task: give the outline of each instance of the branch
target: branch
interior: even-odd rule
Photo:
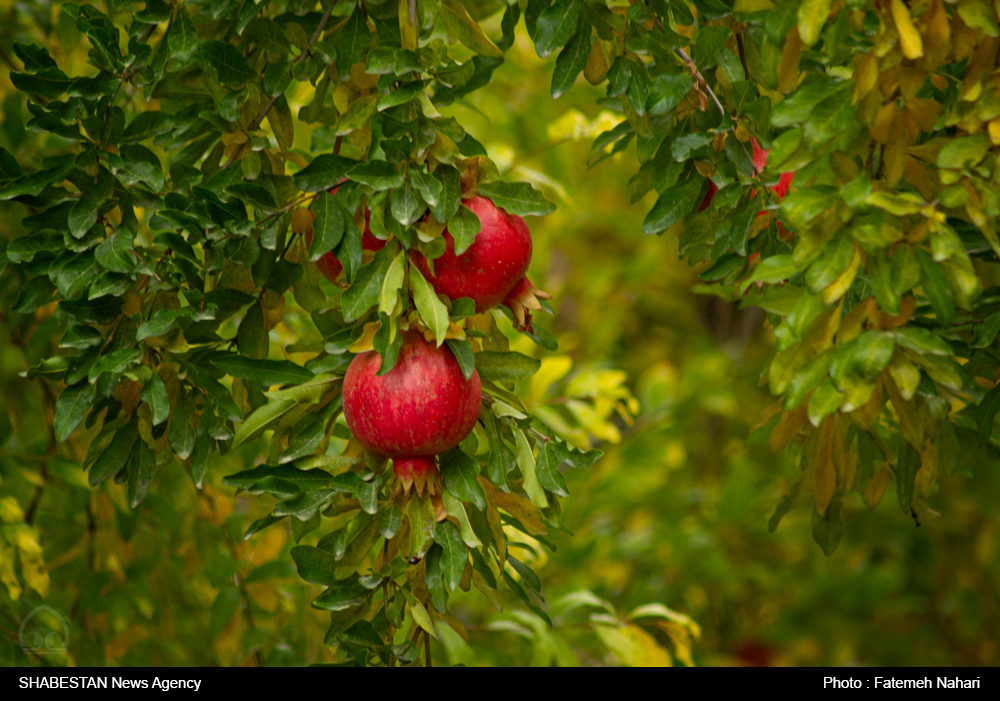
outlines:
[[[729,116],[732,123],[737,123],[738,119],[729,114],[721,102],[697,68],[693,60],[683,49],[678,47],[674,50],[685,63],[699,86],[703,86],[706,91],[723,116]],[[762,171],[758,169],[751,156],[744,144],[737,139],[737,142],[750,162],[753,170],[754,176],[759,176]],[[660,30],[665,33],[665,29],[661,19],[657,17],[654,17],[656,24]]]
[[[309,54],[309,48],[316,44],[325,27],[338,0],[331,0],[317,28],[305,49],[291,62],[291,67],[305,59]],[[272,97],[259,114],[247,128],[247,134],[257,130],[277,101],[283,93],[278,93]],[[240,157],[250,140],[250,139],[242,143],[227,160],[221,169],[224,170]]]

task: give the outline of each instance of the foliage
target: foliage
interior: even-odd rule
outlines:
[[[508,630],[545,637],[534,572],[508,557],[508,541],[555,535],[567,486],[559,464],[590,465],[597,440],[616,441],[636,408],[620,373],[574,368],[570,357],[547,357],[531,379],[517,356],[557,348],[542,324],[530,340],[513,331],[508,320],[425,294],[405,251],[441,254],[443,226],[463,227],[459,196],[478,189],[515,214],[542,215],[553,209],[537,190],[501,180],[499,167],[447,109],[487,84],[514,43],[521,7],[498,3],[369,2],[146,4],[145,8],[64,4],[55,22],[37,7],[38,39],[51,49],[87,51],[91,68],[67,76],[38,44],[18,44],[12,84],[31,99],[9,95],[4,115],[30,113],[31,146],[3,154],[3,198],[20,204],[26,234],[7,245],[5,260],[30,378],[40,382],[53,429],[29,453],[87,467],[95,499],[82,489],[65,508],[103,511],[100,522],[134,519],[150,488],[183,461],[221,532],[210,539],[228,562],[247,560],[286,515],[298,545],[290,551],[301,578],[328,587],[312,605],[333,612],[325,643],[337,646],[337,663],[412,662],[436,619],[452,624],[447,602],[474,585],[492,601],[507,587],[528,607]],[[843,505],[855,490],[875,509],[892,474],[904,513],[925,517],[941,471],[969,473],[990,460],[996,327],[990,294],[994,250],[990,98],[995,16],[951,6],[744,2],[531,2],[523,6],[524,24],[539,57],[553,56],[551,96],[560,99],[581,73],[592,85],[608,85],[599,106],[623,113],[591,149],[591,166],[635,144],[640,169],[628,184],[633,202],[656,193],[642,230],[678,238],[682,255],[703,270],[701,291],[765,310],[777,350],[766,377],[780,398],[750,437],[802,465],[771,521],[774,529],[804,488],[814,493],[812,535],[828,555],[841,540]],[[394,499],[385,466],[362,453],[339,419],[339,378],[353,353],[371,346],[390,359],[400,324],[422,324],[435,339],[505,356],[510,373],[486,385],[489,408],[474,438],[442,461],[450,520],[435,526],[423,498]],[[22,580],[43,596],[48,582],[27,511],[5,500],[5,540],[21,554],[2,580],[14,599]],[[244,466],[224,483],[255,495],[249,551],[207,468],[237,462]],[[214,575],[213,635],[222,632],[239,607],[249,612],[247,571]],[[626,663],[645,632],[604,602],[609,618],[588,623],[604,645]],[[328,285],[314,263],[330,250],[344,263],[343,286]],[[379,256],[360,249],[366,208],[375,234],[392,240]],[[797,171],[792,193],[780,202],[771,189],[783,171]],[[691,626],[663,631],[685,661]],[[310,247],[294,217],[305,206],[315,215]],[[771,153],[763,172],[754,164],[751,136]],[[263,645],[251,637],[235,645],[230,662]],[[702,212],[708,179],[719,191]],[[15,132],[24,121],[4,118],[4,130]]]

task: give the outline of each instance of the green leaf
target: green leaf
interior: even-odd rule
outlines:
[[[392,261],[387,270],[380,293],[378,310],[380,314],[391,315],[396,305],[398,298],[398,294],[404,283],[406,271],[406,253],[401,249]]]
[[[253,434],[275,422],[297,405],[296,401],[290,399],[286,400],[274,400],[269,402],[255,411],[242,423],[233,440],[232,449],[236,449]]]
[[[545,58],[558,49],[566,45],[576,33],[581,12],[581,0],[557,0],[553,4],[542,11],[538,16],[534,37],[535,48],[539,58]]]
[[[437,206],[440,202],[444,188],[442,182],[429,173],[420,169],[412,169],[409,174],[412,186],[416,188],[424,202],[433,207]]]
[[[169,399],[166,388],[161,378],[156,374],[152,374],[149,380],[145,382],[140,393],[140,399],[145,402],[150,406],[151,414],[151,422],[155,427],[168,419],[170,412]]]
[[[378,521],[380,534],[387,539],[391,539],[398,531],[401,525],[402,511],[394,504],[387,509],[384,509],[379,515]]]
[[[801,228],[835,204],[839,197],[839,192],[837,188],[832,186],[815,185],[786,196],[781,204],[781,218],[796,228]]]
[[[732,34],[729,28],[721,25],[702,26],[697,34],[691,56],[695,63],[702,71],[715,65],[717,56]]]
[[[173,115],[162,111],[147,111],[139,113],[126,128],[121,139],[121,143],[136,143],[174,130],[175,122]]]
[[[411,498],[405,509],[410,525],[410,555],[420,558],[424,556],[432,544],[435,527],[435,509],[429,498]]]
[[[854,106],[840,94],[834,94],[821,102],[814,108],[804,126],[804,136],[805,142],[809,149],[814,151],[847,129],[854,120]]]
[[[471,503],[477,508],[484,511],[487,507],[486,496],[477,480],[479,473],[479,466],[476,460],[456,447],[440,456],[440,469],[445,487],[449,493],[461,501]]]
[[[387,246],[377,252],[373,260],[369,263],[361,267],[353,283],[343,294],[341,298],[341,304],[345,322],[352,322],[364,315],[369,309],[378,303],[386,275],[394,257],[393,247]]]
[[[264,313],[262,303],[255,302],[249,308],[240,322],[237,334],[237,344],[240,355],[256,359],[266,358],[269,350],[269,337],[265,326]]]
[[[302,383],[313,379],[316,375],[305,368],[287,360],[276,360],[258,359],[241,356],[230,356],[212,359],[213,365],[233,377],[252,381],[264,387],[289,383]]]
[[[449,165],[442,165],[434,170],[434,177],[442,183],[442,189],[437,205],[431,205],[432,214],[438,222],[447,223],[458,213],[461,203],[461,189],[460,174],[457,169]]]
[[[358,161],[333,154],[320,154],[311,163],[292,177],[295,187],[304,192],[323,192],[332,189],[350,170],[358,165]]]
[[[100,212],[100,207],[108,198],[111,194],[115,180],[111,173],[102,167],[99,172],[97,181],[94,185],[83,190],[79,199],[70,210],[68,218],[68,224],[70,232],[77,239],[81,239],[95,223]]]
[[[475,354],[472,345],[468,340],[458,339],[447,339],[445,342],[456,358],[466,380],[470,380],[475,370]]]
[[[840,408],[844,401],[845,397],[828,378],[816,388],[809,400],[808,406],[809,422],[817,428],[824,417]]]
[[[392,217],[404,227],[410,226],[420,220],[427,208],[417,189],[413,187],[411,181],[407,178],[401,187],[392,192],[391,207]]]
[[[182,64],[187,64],[198,47],[198,38],[196,29],[186,13],[180,11],[171,24],[170,29],[166,37],[172,57]]]
[[[362,6],[357,6],[341,32],[340,38],[337,44],[337,67],[341,80],[347,81],[351,76],[351,66],[364,60],[365,51],[371,39],[370,31],[365,21]]]
[[[476,355],[476,367],[482,379],[490,381],[503,380],[517,381],[525,379],[535,374],[541,366],[541,361],[518,352],[482,351]]]
[[[1000,331],[1000,312],[989,315],[976,330],[975,340],[971,347],[980,348],[985,348],[990,347]]]
[[[106,372],[114,374],[120,374],[132,366],[143,355],[141,350],[134,348],[131,349],[123,348],[102,357],[90,370],[88,374],[88,380],[92,383],[96,381],[100,375]]]
[[[94,254],[88,251],[77,256],[61,267],[55,275],[55,284],[63,298],[68,299],[74,297],[80,292],[91,286],[100,276],[103,270],[96,260]]]
[[[309,583],[327,585],[333,587],[341,584],[334,575],[338,563],[334,555],[312,546],[300,546],[292,547],[290,554],[295,563],[300,577]]]
[[[485,35],[477,22],[471,18],[462,3],[451,0],[441,0],[441,16],[449,33],[465,46],[480,55],[495,58],[503,58],[503,52]]]
[[[929,254],[921,249],[916,250],[921,270],[921,286],[925,295],[930,302],[939,323],[943,325],[949,325],[953,322],[956,310],[952,292],[948,285],[947,280],[939,264],[935,263]]]
[[[976,135],[949,139],[938,154],[937,165],[940,168],[962,169],[976,165],[983,159],[989,149],[991,144],[989,135],[984,132]]]
[[[413,290],[413,296],[416,307],[426,325],[432,330],[435,336],[437,347],[441,346],[445,339],[450,321],[447,308],[438,297],[433,288],[426,280],[416,266],[410,266],[410,279]]]
[[[564,477],[559,470],[562,460],[557,456],[551,443],[546,441],[539,452],[536,464],[536,473],[539,483],[543,488],[560,496],[567,497],[569,493]]]
[[[378,101],[377,110],[381,112],[396,106],[409,102],[424,92],[424,89],[430,81],[422,81],[418,80],[407,84],[383,97]]]
[[[444,521],[435,525],[435,533],[434,537],[435,543],[441,546],[442,552],[440,563],[440,568],[443,580],[449,592],[457,588],[465,570],[468,560],[468,551],[457,527],[449,521]]]
[[[897,344],[902,347],[907,348],[919,354],[930,354],[942,356],[954,355],[954,351],[948,343],[931,331],[917,327],[904,327],[891,332]]]
[[[195,409],[194,401],[186,389],[181,388],[170,419],[168,435],[170,445],[180,460],[186,460],[192,452],[195,439],[195,432],[192,421]]]
[[[394,164],[386,161],[375,160],[359,164],[352,168],[348,174],[351,180],[373,188],[377,191],[400,188],[404,180],[403,175]]]
[[[900,313],[901,296],[895,289],[892,278],[892,270],[890,262],[886,258],[882,252],[868,259],[867,277],[876,299],[881,309],[891,314],[896,314]]]
[[[435,544],[428,551],[425,561],[425,575],[424,579],[426,587],[431,597],[431,604],[439,611],[447,611],[448,590],[444,586],[441,564],[443,552],[441,545]]]
[[[448,230],[454,238],[454,249],[455,255],[461,255],[465,253],[474,241],[481,228],[481,222],[478,216],[465,205],[461,205],[455,215],[448,223]]]
[[[128,485],[128,497],[130,505],[134,510],[143,501],[148,492],[149,487],[156,474],[156,452],[141,440],[137,440],[134,445],[127,467]]]
[[[51,100],[58,98],[67,91],[74,81],[56,67],[50,67],[33,74],[10,72],[11,81],[17,90],[33,95],[38,95]]]
[[[95,250],[96,261],[107,270],[119,273],[131,273],[136,264],[136,259],[128,252],[134,245],[133,233],[122,227],[101,243]]]
[[[449,515],[459,521],[459,528],[461,536],[465,544],[470,548],[482,547],[483,543],[476,534],[469,519],[465,504],[453,496],[449,491],[445,490],[442,494],[442,502]]]
[[[48,50],[43,47],[33,45],[14,42],[13,46],[14,54],[24,63],[25,71],[34,72],[44,70],[51,68],[57,68],[57,64],[50,56]]]
[[[694,79],[688,74],[664,74],[657,77],[651,84],[646,109],[647,113],[654,116],[664,114],[674,109],[691,90],[694,86]]]
[[[335,248],[340,243],[345,230],[345,219],[348,215],[341,204],[332,197],[326,197],[321,195],[313,203],[311,210],[315,215],[313,223],[313,236],[309,251],[311,261],[317,261],[324,255]]]
[[[95,385],[85,381],[66,388],[62,391],[56,402],[53,422],[54,434],[57,442],[64,442],[79,426],[94,400],[96,389]]]
[[[163,309],[156,312],[146,321],[139,325],[135,339],[140,341],[150,337],[163,336],[169,331],[176,319],[190,315],[192,311],[191,308],[182,308],[177,310]]]
[[[312,603],[313,608],[332,611],[343,611],[362,604],[372,596],[373,592],[359,581],[359,577],[355,574],[348,579],[337,581],[317,597]]]
[[[40,276],[32,279],[20,290],[16,301],[12,308],[14,312],[21,314],[30,314],[52,301],[53,295],[56,291],[56,286],[46,277]]]
[[[810,267],[806,273],[805,279],[808,287],[814,294],[818,294],[836,279],[849,266],[854,248],[854,242],[852,237],[847,233],[843,231],[825,246],[820,257]]]
[[[522,216],[545,216],[555,211],[555,205],[550,202],[537,190],[527,183],[508,183],[500,181],[496,181],[491,183],[479,184],[478,188],[479,194],[488,198],[498,207],[513,215]]]
[[[272,58],[284,58],[292,47],[280,25],[273,20],[265,17],[256,17],[247,25],[242,34],[256,43],[262,48],[270,53]]]
[[[324,470],[318,469],[300,469],[287,464],[278,466],[270,465],[264,465],[223,477],[222,484],[243,490],[252,490],[254,485],[267,479],[279,479],[296,485],[304,491],[310,491],[329,487],[338,492],[353,492],[355,488],[356,477],[353,473],[345,473],[354,476],[355,480],[341,480],[336,485],[334,481],[347,475],[341,475],[336,478]]]
[[[220,635],[239,608],[241,595],[239,588],[234,585],[230,584],[220,589],[212,605],[210,624],[210,639],[215,640]]]
[[[256,80],[258,76],[250,67],[239,48],[231,44],[214,40],[209,40],[201,43],[198,49],[199,57],[218,72],[219,82],[236,85],[242,85]]]
[[[557,59],[552,78],[551,93],[553,99],[557,99],[573,85],[579,75],[585,69],[591,50],[591,28],[588,22],[581,21],[578,30],[573,37],[560,53]]]
[[[895,346],[894,334],[888,332],[874,331],[866,331],[859,336],[852,358],[853,367],[863,379],[872,379],[887,366],[892,357]]]
[[[95,487],[119,472],[126,464],[134,444],[139,436],[136,417],[117,430],[108,446],[103,450],[89,470],[88,480],[90,487]]]
[[[661,233],[680,221],[694,210],[697,203],[701,201],[703,194],[704,179],[699,176],[685,179],[662,193],[654,206],[647,215],[643,223],[643,232],[648,235]]]
[[[523,431],[516,429],[514,433],[516,441],[516,460],[524,478],[523,488],[533,503],[543,509],[548,507],[548,501],[544,491],[537,478],[535,458],[529,443]]]
[[[979,445],[986,445],[992,435],[995,417],[1000,408],[1000,385],[997,385],[986,394],[975,408],[974,415],[978,429],[979,439]]]

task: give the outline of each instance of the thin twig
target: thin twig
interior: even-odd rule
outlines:
[[[326,9],[325,13],[307,46],[291,63],[292,66],[305,59],[309,54],[309,48],[315,45],[325,27],[338,0],[331,0]],[[284,94],[280,92],[273,96],[259,114],[247,128],[248,135],[252,132],[257,130],[277,101]],[[240,157],[250,140],[250,139],[239,145],[223,166],[222,171],[227,168]]]
[[[431,652],[431,646],[430,635],[425,630],[424,633],[425,663],[425,667],[430,668],[432,667]]]
[[[684,61],[699,86],[703,86],[708,95],[717,107],[723,116],[729,116],[731,121],[734,125],[738,120],[734,117],[730,115],[712,89],[708,86],[707,82],[696,66],[693,60],[683,49],[678,47],[674,50],[680,58]],[[751,164],[754,176],[759,176],[762,171],[757,166],[744,144],[737,139],[737,142]],[[664,32],[666,31],[661,19],[655,16],[655,21],[660,30]],[[731,127],[732,131],[736,127]]]

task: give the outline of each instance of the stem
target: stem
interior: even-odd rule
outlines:
[[[331,0],[327,7],[323,17],[307,46],[291,63],[292,66],[305,59],[309,54],[309,48],[315,45],[325,27],[338,0]],[[248,137],[250,132],[256,131],[283,93],[279,93],[272,97],[259,114],[247,128]],[[240,157],[250,140],[250,139],[242,143],[227,160],[221,169],[224,170]]]
[[[681,48],[676,48],[675,51],[678,55],[685,63],[695,79],[698,85],[702,86],[723,116],[729,116],[731,121],[735,124],[738,120],[729,114],[719,99],[700,73],[691,57]],[[758,169],[751,156],[744,144],[737,139],[737,142],[750,162],[754,173],[754,177],[757,177],[762,171]],[[660,30],[665,33],[665,29],[661,20],[655,16],[655,21]]]
[[[394,639],[394,631],[388,617],[388,607],[389,603],[388,592],[388,577],[382,580],[382,590],[384,602],[384,611],[386,619],[387,629],[387,642],[389,649],[389,659],[388,666],[391,668],[395,666],[395,659],[392,650]],[[383,567],[387,566],[388,552],[388,539],[385,539],[383,549]]]
[[[432,667],[431,652],[431,646],[430,635],[424,630],[424,641],[425,663],[425,667],[430,668]]]

